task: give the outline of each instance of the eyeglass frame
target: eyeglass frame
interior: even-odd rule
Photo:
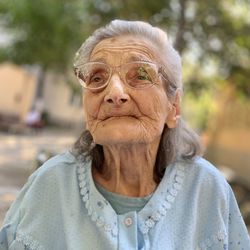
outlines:
[[[126,79],[124,80],[120,70],[117,70],[117,69],[122,67],[125,65],[135,63],[143,63],[148,64],[155,67],[157,75],[159,76],[159,73],[166,81],[170,82],[168,77],[162,66],[159,67],[158,65],[152,62],[146,61],[141,61],[134,61],[130,62],[117,66],[112,66],[104,62],[92,61],[87,62],[82,64],[76,65],[74,65],[74,72],[81,86],[85,89],[92,91],[96,91],[105,89],[108,85],[112,76],[115,74],[113,73],[118,73],[119,76],[122,81],[130,88],[139,90],[140,89],[145,89],[157,84],[157,83],[153,81],[151,84],[146,85],[143,87],[134,87],[129,84],[128,84]],[[93,64],[95,63],[105,65],[110,69],[109,77],[104,85],[96,88],[90,88],[86,86],[83,85],[80,81],[77,73],[77,69],[80,69],[78,68],[87,64]]]

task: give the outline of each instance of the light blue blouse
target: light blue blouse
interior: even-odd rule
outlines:
[[[95,185],[97,189],[109,203],[118,215],[126,213],[133,211],[135,211],[139,212],[146,204],[150,199],[152,195],[153,194],[148,195],[144,197],[129,197],[117,194],[109,191],[97,183],[95,181]]]
[[[233,194],[229,186],[218,170],[202,158],[197,158],[192,162],[175,162],[167,167],[164,177],[148,202],[140,212],[133,211],[118,215],[113,209],[107,200],[98,191],[93,181],[91,170],[91,163],[80,163],[68,152],[57,156],[48,161],[31,176],[7,214],[3,227],[0,232],[0,249],[21,250],[107,250],[118,249],[122,250],[139,249],[138,238],[142,240],[142,249],[147,250],[188,250],[205,249],[220,250],[224,249],[237,250],[250,250],[250,242],[247,230],[242,219]]]
[[[147,196],[138,198],[125,196],[114,193],[107,190],[103,187],[97,183],[95,183],[97,189],[109,203],[118,215],[126,214],[126,213],[130,212],[135,211],[139,212],[146,204],[150,199],[152,195],[153,194],[151,194]],[[137,238],[138,245],[138,249],[143,249],[144,245],[144,241],[143,236],[140,231],[139,227],[137,227],[137,234],[138,240]],[[129,223],[129,219],[127,219],[127,223]]]

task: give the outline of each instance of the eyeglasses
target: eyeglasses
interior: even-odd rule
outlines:
[[[141,89],[149,87],[157,83],[159,79],[159,73],[162,73],[158,66],[153,63],[141,61],[136,61],[128,63],[116,67],[112,67],[105,63],[99,62],[89,62],[75,67],[75,73],[77,78],[82,86],[87,89],[95,91],[96,90],[101,90],[105,88],[108,84],[112,75],[116,72],[127,86],[137,89]]]

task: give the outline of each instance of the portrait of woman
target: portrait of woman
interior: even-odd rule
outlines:
[[[191,250],[202,249],[225,250],[250,249],[249,236],[232,191],[229,185],[217,169],[202,157],[202,151],[198,136],[186,126],[181,114],[182,82],[182,69],[180,56],[170,43],[167,35],[164,31],[145,22],[114,20],[107,25],[96,30],[82,45],[75,55],[74,72],[83,89],[83,108],[86,126],[71,150],[52,158],[32,174],[8,212],[0,233],[0,249],[31,250],[110,250],[114,249],[127,250],[133,249],[156,250]]]

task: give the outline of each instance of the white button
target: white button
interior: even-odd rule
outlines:
[[[133,223],[133,222],[132,218],[128,217],[124,220],[125,225],[128,227],[132,225]]]

